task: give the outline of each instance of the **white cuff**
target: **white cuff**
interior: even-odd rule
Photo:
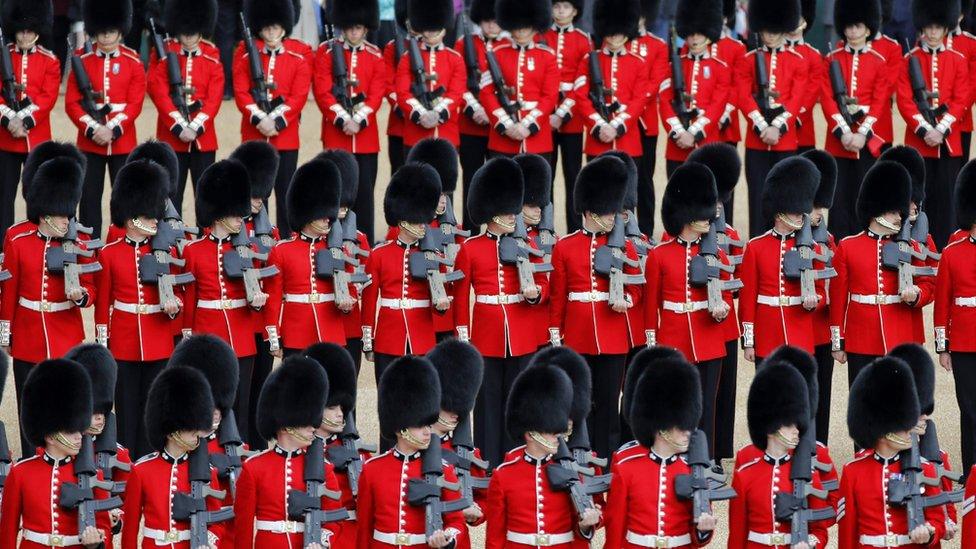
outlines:
[[[96,335],[95,336],[96,343],[101,345],[107,347],[108,343],[108,326],[103,324],[98,324],[95,328]]]

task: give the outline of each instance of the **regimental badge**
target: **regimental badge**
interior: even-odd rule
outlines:
[[[703,75],[704,79],[710,79],[711,74],[710,67],[706,66],[703,71]]]
[[[112,74],[117,76],[120,72],[120,64],[118,63],[113,63],[112,68]]]
[[[535,59],[530,57],[527,61],[527,68],[530,72],[534,71],[535,65]]]

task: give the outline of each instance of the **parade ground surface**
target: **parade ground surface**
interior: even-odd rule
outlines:
[[[959,412],[955,399],[953,377],[937,366],[937,374],[935,420],[938,425],[942,446],[949,454],[954,467],[959,467]],[[840,469],[853,456],[853,445],[846,430],[847,366],[837,364],[834,370],[829,442],[832,456]],[[375,442],[378,437],[375,382],[372,365],[364,362],[359,384],[357,424],[365,440]],[[240,114],[232,101],[224,101],[216,122],[219,141],[218,160],[227,157],[240,142]],[[299,163],[307,161],[323,149],[320,134],[322,115],[311,99],[303,111]],[[745,414],[748,389],[754,373],[754,365],[745,361],[740,354],[739,360],[735,444],[736,450],[750,443]],[[0,418],[5,422],[13,455],[20,455],[12,367],[4,394]],[[75,142],[76,130],[65,115],[62,95],[52,113],[52,128],[55,139]],[[137,122],[139,142],[155,135],[156,110],[147,97],[142,113]],[[744,175],[737,188],[733,222],[745,235],[747,231],[747,211]],[[375,193],[377,206],[381,207],[383,194],[390,176],[390,169],[385,150],[385,139],[381,138],[382,147]],[[665,137],[663,133],[658,143],[657,169],[654,175],[658,210],[666,182],[664,152]],[[720,548],[727,545],[727,501],[714,505],[719,527],[710,546]],[[556,177],[554,197],[558,233],[564,234],[566,225],[562,213],[564,193],[561,172]],[[192,186],[188,185],[183,211],[188,225],[194,225]],[[925,309],[926,347],[932,351],[931,305]],[[484,526],[472,528],[473,548],[484,547]],[[85,312],[87,338],[90,342],[94,337],[92,311],[90,307]],[[102,205],[106,224],[110,193],[107,181]],[[896,139],[900,142],[905,124],[896,115],[895,130]],[[823,146],[824,131],[822,118],[818,112],[818,145]],[[24,218],[24,204],[18,193],[17,204],[17,220]],[[385,235],[385,227],[381,227],[383,216],[378,211],[376,235]],[[379,117],[383,135],[388,108],[385,103]],[[460,186],[454,201],[460,218],[461,191]],[[942,544],[947,548],[962,547],[957,539]],[[832,539],[828,547],[836,547],[836,527],[830,529]],[[602,531],[594,541],[594,547],[603,547]],[[658,216],[655,238],[659,238],[662,230]],[[726,462],[726,472],[731,475],[731,464]],[[272,214],[275,206],[273,197],[271,206]]]

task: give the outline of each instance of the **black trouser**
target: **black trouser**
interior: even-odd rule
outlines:
[[[638,169],[638,191],[637,214],[640,231],[649,237],[653,235],[655,224],[655,212],[656,198],[653,177],[656,167],[656,158],[657,136],[642,135],[641,139],[643,153],[641,157],[636,158]]]
[[[666,160],[666,175],[669,180],[673,174],[677,169],[679,167],[684,164],[684,161]]]
[[[832,388],[832,379],[834,364],[830,343],[815,346],[814,355],[818,368],[818,405],[816,417],[816,439],[826,445],[828,442]]]
[[[468,194],[471,180],[475,172],[485,163],[488,153],[487,148],[488,140],[487,136],[468,135],[461,133],[460,138],[459,157],[462,170],[462,188],[463,192],[462,217],[462,223],[465,229],[471,231],[473,236],[480,233],[480,226],[475,226],[470,220],[467,205]]]
[[[718,388],[721,376],[722,358],[718,358],[695,364],[699,370],[701,380],[703,400],[702,416],[699,426],[705,433],[710,444],[710,453],[714,458],[715,452],[715,441]]]
[[[378,388],[383,374],[392,362],[400,357],[396,355],[391,355],[379,353],[374,353],[374,377]],[[396,442],[396,438],[385,438],[381,432],[379,439],[380,453],[390,449]]]
[[[852,385],[858,374],[871,362],[880,357],[875,355],[867,355],[851,353],[847,353],[848,383],[848,389]]]
[[[255,355],[245,357],[238,357],[239,371],[239,381],[236,400],[234,406],[234,410],[238,426],[239,432],[243,437],[245,433],[250,433],[249,409],[251,397],[252,385],[252,380],[255,362]]]
[[[941,149],[942,158],[925,158],[926,178],[925,188],[926,196],[924,207],[930,222],[930,231],[936,246],[940,249],[944,247],[948,241],[949,237],[956,228],[955,217],[954,190],[958,173],[962,166],[963,161],[961,157],[950,157],[945,145]]]
[[[358,191],[353,210],[356,214],[357,220],[357,228],[365,234],[370,245],[374,244],[374,189],[377,175],[378,153],[373,153],[355,155],[359,169]]]
[[[274,358],[270,353],[270,343],[264,340],[262,334],[254,334],[257,352],[254,358],[250,387],[248,409],[248,421],[250,428],[250,432],[240,432],[241,436],[245,438],[252,450],[262,450],[267,449],[267,442],[257,431],[257,401],[264,383],[272,369]]]
[[[106,168],[108,169],[110,184],[113,184],[118,171],[125,163],[128,155],[114,155],[108,156],[85,152],[87,163],[84,178],[84,184],[80,201],[79,216],[80,223],[93,229],[93,238],[100,238],[102,227],[102,198],[104,190],[104,183]]]
[[[0,251],[2,251],[2,243],[7,229],[14,224],[14,207],[22,166],[27,155],[22,153],[0,151]]]
[[[567,234],[580,229],[580,217],[575,213],[573,197],[576,179],[582,167],[583,149],[583,133],[566,134],[553,132],[553,150],[549,160],[553,184],[556,176],[556,166],[560,159],[561,152],[561,163],[563,170],[565,194],[565,212],[567,223]],[[555,197],[554,191],[551,196]]]
[[[762,214],[761,201],[766,178],[771,168],[781,160],[795,155],[797,151],[771,151],[751,149],[747,148],[745,154],[745,168],[748,191],[749,223],[749,237],[752,238],[761,234],[771,227],[772,219],[766,220]]]
[[[361,337],[351,338],[347,337],[345,348],[352,358],[356,369],[357,377],[361,369],[363,351],[362,353],[363,342]]]
[[[115,409],[117,420],[117,434],[118,442],[130,450],[133,461],[153,451],[147,436],[144,425],[145,407],[149,390],[154,380],[167,364],[167,359],[146,362],[118,360],[118,372],[115,390]]]
[[[962,132],[960,136],[961,140],[963,163],[969,162],[970,158],[970,149],[972,141],[972,132]],[[967,114],[967,116],[971,116],[971,114]]]
[[[833,204],[829,211],[828,218],[828,228],[837,241],[858,232],[864,228],[858,218],[856,207],[860,186],[866,172],[872,167],[876,160],[870,153],[864,150],[858,159],[852,159],[835,157],[837,165],[837,181]]]
[[[216,151],[205,152],[197,151],[185,152],[177,153],[178,167],[178,174],[177,187],[170,196],[170,198],[178,212],[182,215],[183,200],[188,176],[192,177],[194,196],[195,198],[196,187],[203,172],[211,165],[215,162]]]
[[[598,456],[607,458],[620,446],[619,407],[619,400],[626,359],[626,354],[614,354],[610,355],[582,355],[590,368],[592,379],[592,409],[588,417],[587,425],[591,440],[591,447]]]
[[[716,460],[734,457],[734,440],[737,384],[738,340],[726,341],[726,356],[722,359],[717,391],[715,412],[716,418],[714,447]]]
[[[491,357],[484,357],[484,375],[475,404],[473,422],[475,446],[479,448],[483,459],[487,460],[494,467],[503,462],[504,453],[523,442],[511,439],[505,426],[505,412],[506,402],[515,378],[527,365],[533,354],[503,358]]]
[[[727,223],[734,225],[733,219],[734,191],[730,196],[729,200],[723,203]],[[729,145],[738,150],[738,143],[734,142],[725,142]],[[734,116],[738,116],[736,113]]]
[[[388,157],[390,165],[390,170],[391,174],[395,173],[404,163],[405,156],[404,151],[404,144],[402,136],[397,136],[387,135],[388,145]]]
[[[233,76],[232,71],[235,47],[238,41],[240,2],[233,0],[220,0],[218,4],[217,21],[214,32],[214,40],[220,52],[220,60],[223,68],[225,85],[223,93],[225,97],[233,97]]]
[[[290,238],[292,233],[288,220],[286,202],[287,191],[291,183],[291,180],[297,168],[298,150],[290,150],[288,151],[278,151],[279,155],[279,164],[274,187],[274,193],[276,200],[276,223],[282,240]]]
[[[976,461],[976,450],[973,445],[976,438],[976,395],[976,353],[966,352],[951,352],[952,372],[955,384],[955,393],[960,412],[961,456],[962,466],[957,470],[968,476],[969,472]]]
[[[70,28],[73,23],[67,15],[54,15],[51,36],[41,36],[42,41],[55,55],[59,61],[63,77],[65,64],[68,52],[68,38],[71,33]]]
[[[20,411],[21,409],[23,388],[27,377],[35,363],[28,362],[16,359],[13,359],[13,363],[15,390],[17,405],[18,424],[22,423]],[[19,429],[19,434],[21,445],[21,459],[32,457],[35,453],[35,449],[31,443],[25,438],[23,429]]]

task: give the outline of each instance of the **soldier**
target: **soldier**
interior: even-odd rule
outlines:
[[[659,361],[670,359],[684,360],[683,355],[676,349],[664,346],[641,348],[629,363],[626,371],[621,394],[621,439],[626,441],[615,450],[610,462],[611,468],[622,459],[630,455],[634,452],[641,453],[644,447],[635,439],[630,419],[637,383],[643,373]]]
[[[173,202],[168,197],[177,186],[178,168],[178,162],[176,154],[171,145],[154,139],[148,139],[134,148],[126,160],[126,164],[138,161],[150,161],[162,167],[167,174],[166,185],[164,190],[166,207]],[[103,242],[111,243],[126,237],[126,229],[124,225],[120,227],[110,222]]]
[[[815,127],[813,115],[815,106],[819,102],[826,75],[821,71],[824,64],[823,55],[813,46],[804,40],[804,35],[814,27],[814,23],[817,13],[817,0],[801,0],[801,17],[799,25],[794,31],[787,33],[786,40],[786,45],[800,54],[807,62],[808,78],[803,101],[796,119],[798,152],[802,153],[815,148],[816,144]]]
[[[918,150],[925,159],[926,185],[930,198],[928,209],[932,222],[931,229],[936,245],[943,246],[947,243],[954,215],[954,206],[952,202],[952,190],[955,179],[962,165],[962,147],[959,128],[955,126],[964,116],[972,101],[969,92],[968,61],[962,53],[946,47],[945,40],[949,30],[955,28],[959,15],[959,2],[954,0],[927,2],[913,2],[913,21],[921,33],[920,45],[911,50],[905,57],[907,64],[913,59],[920,63],[924,88],[933,94],[922,109],[913,99],[913,87],[908,70],[901,71],[897,86],[897,103],[902,117],[907,121],[904,138],[905,144]]]
[[[41,35],[49,36],[53,19],[51,3],[16,0],[4,4],[3,15],[4,28],[8,38],[15,38],[9,45],[1,44],[10,51],[13,90],[11,95],[0,98],[0,123],[7,132],[0,131],[0,201],[4,205],[0,209],[0,241],[14,221],[14,202],[22,167],[29,152],[39,145],[51,139],[50,114],[57,99],[61,73],[59,61],[52,52],[37,44]]]
[[[379,25],[379,7],[376,0],[346,0],[332,3],[332,24],[342,30],[342,38],[321,44],[315,54],[313,89],[316,101],[323,114],[321,136],[323,147],[341,149],[353,154],[358,165],[358,190],[353,207],[361,225],[371,237],[373,231],[374,193],[380,147],[377,116],[390,78],[380,48],[365,40],[368,31],[375,31]],[[347,82],[339,89],[333,59],[342,51],[347,74],[341,75]]]
[[[193,185],[198,184],[203,171],[214,163],[218,144],[214,121],[221,107],[224,87],[224,70],[219,58],[219,53],[212,50],[203,40],[203,36],[212,36],[217,16],[217,2],[213,0],[180,0],[166,3],[164,7],[165,28],[171,37],[166,43],[167,52],[175,53],[183,88],[173,95],[174,83],[169,81],[168,59],[158,59],[150,66],[148,80],[149,95],[158,110],[156,138],[171,145],[176,152],[179,163],[176,188],[171,191],[170,197],[178,212],[182,212],[183,199],[188,175],[192,175]]]
[[[731,66],[723,60],[713,55],[711,46],[721,37],[722,21],[720,0],[684,0],[679,3],[676,15],[676,32],[686,43],[680,56],[683,81],[683,97],[675,98],[675,85],[670,76],[662,82],[660,100],[661,117],[669,127],[668,140],[666,149],[667,171],[669,176],[694,150],[707,143],[716,143],[721,141],[719,122],[733,93]],[[680,104],[680,111],[674,107]]]
[[[260,548],[285,549],[293,547],[308,549],[322,549],[329,546],[329,539],[345,527],[340,521],[323,524],[322,542],[303,544],[303,523],[295,521],[288,511],[289,493],[294,490],[305,492],[309,489],[305,479],[306,453],[315,436],[315,429],[322,423],[329,392],[329,381],[320,363],[307,357],[293,356],[285,360],[267,379],[259,399],[258,428],[263,438],[275,441],[274,447],[251,457],[244,463],[234,506],[235,547],[243,549]],[[339,486],[331,464],[325,462],[322,477],[325,489],[337,491]],[[322,496],[321,510],[334,510],[341,508],[341,502]]]
[[[443,527],[428,534],[425,530],[425,507],[408,504],[411,480],[421,481],[423,474],[421,466],[422,451],[433,443],[431,425],[439,418],[441,389],[437,371],[426,357],[405,357],[394,360],[383,373],[379,383],[378,398],[380,436],[384,439],[395,440],[395,445],[389,450],[369,460],[363,468],[357,505],[357,547],[365,549],[380,549],[394,547],[426,546],[436,549],[453,546],[465,530],[465,522],[460,510],[443,514]],[[457,478],[451,466],[446,466],[443,475],[445,482],[456,482]],[[441,489],[440,496],[445,501],[459,499],[457,492]]]
[[[708,544],[716,524],[715,518],[710,514],[693,517],[691,501],[678,499],[675,485],[677,476],[690,474],[691,470],[683,454],[688,450],[691,435],[699,423],[702,411],[701,385],[697,369],[679,356],[659,359],[636,378],[629,419],[636,435],[638,445],[618,456],[612,468],[612,480],[607,502],[606,547],[701,547]]]
[[[107,347],[119,363],[119,439],[141,456],[151,451],[141,429],[146,396],[153,379],[161,372],[173,350],[173,321],[183,307],[178,286],[173,297],[164,300],[157,273],[146,272],[155,264],[167,274],[176,272],[168,263],[156,263],[152,239],[162,218],[169,188],[169,175],[163,167],[147,159],[127,163],[119,172],[113,189],[110,207],[112,225],[125,230],[125,236],[104,247],[98,255],[102,268],[96,275],[95,328],[96,342]],[[176,254],[175,249],[158,251],[164,254]],[[147,281],[146,275],[156,279]]]
[[[767,174],[777,162],[796,153],[798,145],[796,121],[804,104],[809,84],[809,64],[801,54],[787,46],[785,36],[799,27],[800,17],[800,0],[770,1],[751,0],[748,7],[750,32],[758,33],[759,39],[756,49],[749,52],[734,78],[737,88],[739,108],[747,117],[750,127],[746,139],[745,167],[749,198],[750,237],[760,236],[769,227],[769,220],[761,215],[761,197]],[[758,82],[756,68],[760,61],[764,66],[768,82]]]
[[[879,161],[866,174],[858,199],[857,208],[865,231],[840,241],[834,257],[837,278],[830,280],[830,326],[833,357],[842,364],[848,364],[848,383],[852,384],[859,371],[875,358],[885,354],[900,343],[916,341],[912,309],[925,307],[932,299],[934,281],[931,276],[915,277],[912,286],[900,289],[898,267],[885,264],[882,252],[887,244],[896,245],[892,241],[908,214],[911,195],[911,177],[904,167],[894,161]],[[912,258],[912,266],[922,266],[921,260]]]
[[[900,359],[887,357],[876,360],[863,369],[851,388],[847,417],[848,429],[856,445],[867,449],[844,467],[841,479],[841,499],[838,505],[838,546],[842,549],[894,546],[923,548],[938,542],[945,531],[945,515],[942,506],[925,507],[923,524],[909,531],[906,508],[888,502],[889,482],[900,477],[904,468],[902,453],[912,446],[912,432],[921,413],[911,369]],[[923,462],[919,474],[935,482],[935,469],[931,463]],[[937,496],[940,490],[937,486],[925,486],[925,497]]]
[[[42,362],[32,370],[23,389],[22,428],[29,444],[23,448],[26,458],[11,468],[5,483],[0,517],[0,543],[5,547],[18,547],[18,537],[22,548],[61,547],[82,547],[89,549],[110,545],[111,529],[108,511],[96,512],[97,525],[79,531],[78,512],[61,508],[65,486],[78,482],[73,461],[81,449],[83,434],[90,426],[93,404],[91,381],[82,366],[70,360],[55,359]],[[109,494],[98,488],[93,490],[93,498],[105,499]]]
[[[239,48],[235,56],[233,70],[234,94],[238,110],[242,113],[241,126],[241,141],[264,140],[271,144],[279,153],[280,160],[274,186],[276,202],[284,206],[287,190],[297,166],[300,116],[311,87],[311,63],[303,55],[302,42],[287,40],[295,20],[293,4],[290,0],[248,0],[244,8],[248,26],[253,36],[260,39],[256,44],[266,82],[275,84],[273,90],[253,90],[247,48]],[[276,226],[285,228],[282,234],[286,239],[292,233],[288,228],[287,207],[276,208]]]
[[[65,102],[65,110],[68,117],[77,128],[77,145],[85,154],[87,161],[79,218],[82,223],[93,228],[96,237],[102,233],[102,198],[106,168],[113,185],[116,175],[137,143],[135,122],[141,112],[146,94],[146,76],[138,53],[122,44],[122,37],[128,33],[132,23],[132,0],[112,0],[105,3],[88,2],[84,6],[84,20],[86,33],[94,40],[94,51],[79,56],[92,90],[81,90],[74,70],[69,74]],[[94,97],[85,98],[86,93]],[[89,104],[91,98],[95,104]]]
[[[148,395],[145,420],[148,438],[155,451],[139,460],[133,467],[127,482],[124,510],[125,519],[122,535],[122,548],[169,546],[173,549],[190,549],[189,521],[174,517],[174,504],[180,495],[190,494],[189,455],[201,444],[205,444],[204,437],[210,432],[214,406],[210,388],[203,374],[189,367],[175,365],[166,369],[154,380]],[[214,548],[225,536],[225,525],[215,524],[208,528],[209,547]],[[219,509],[220,501],[211,497],[206,502],[206,510]],[[211,481],[208,488],[216,490],[218,486],[216,471],[211,468]],[[140,534],[143,541],[139,544]]]

